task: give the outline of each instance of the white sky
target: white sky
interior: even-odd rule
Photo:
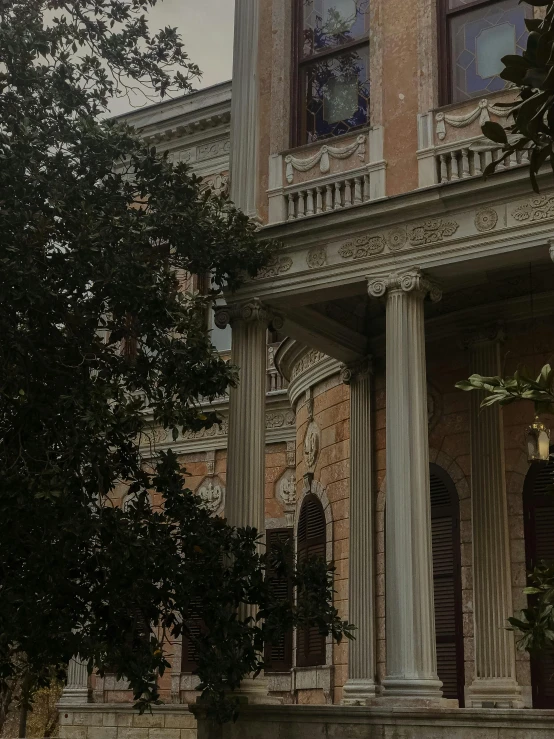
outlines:
[[[168,25],[177,27],[184,41],[185,48],[191,60],[199,66],[203,73],[202,79],[194,85],[198,89],[231,79],[232,64],[234,0],[158,0],[158,4],[149,11],[148,15],[151,31],[155,31]],[[125,98],[112,101],[111,114],[120,114],[133,108]],[[134,107],[156,102],[138,99],[132,103]]]

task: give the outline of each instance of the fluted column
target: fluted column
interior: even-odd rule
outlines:
[[[233,57],[233,87],[231,117],[230,184],[230,199],[250,217],[257,216],[256,201],[258,131],[258,72],[257,68],[258,48],[259,0],[235,0],[234,46]]]
[[[60,704],[80,704],[87,703],[89,699],[88,674],[88,669],[87,662],[82,662],[78,656],[71,659],[68,665],[67,674],[67,681],[62,693],[60,700]]]
[[[344,705],[366,705],[375,695],[376,656],[375,637],[375,555],[371,428],[371,375],[370,360],[366,359],[353,365],[344,366],[342,373],[343,382],[350,386],[350,454],[349,549],[349,621],[357,626],[356,639],[349,642],[348,678],[344,688]]]
[[[370,295],[374,297],[386,296],[387,306],[386,329],[386,613],[387,644],[385,695],[408,699],[439,700],[441,696],[441,683],[437,675],[434,614],[430,509],[426,369],[424,325],[424,298],[428,293],[433,300],[440,300],[441,292],[416,269],[405,273],[393,273],[388,278],[372,280],[368,286]]]
[[[513,614],[512,602],[508,518],[505,477],[503,424],[501,407],[495,405],[481,410],[482,394],[471,393],[470,422],[474,599],[474,616],[475,678],[468,691],[469,705],[488,707],[523,707],[520,688],[516,680],[514,634],[506,629],[508,617]],[[474,336],[469,343],[471,372],[487,376],[501,376],[501,332],[495,331],[488,335]]]

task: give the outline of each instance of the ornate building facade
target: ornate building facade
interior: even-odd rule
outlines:
[[[230,353],[241,370],[241,383],[218,408],[225,420],[220,429],[179,439],[176,446],[195,488],[215,514],[223,512],[233,525],[255,525],[271,537],[292,539],[298,551],[323,553],[335,566],[336,606],[358,628],[355,641],[337,646],[309,631],[293,634],[269,655],[270,667],[236,726],[224,728],[224,736],[446,737],[548,737],[554,729],[554,651],[529,660],[506,625],[508,616],[526,606],[527,571],[541,559],[553,559],[554,502],[545,494],[554,466],[528,464],[525,436],[533,411],[519,405],[479,410],[480,398],[456,390],[453,384],[475,372],[486,375],[510,374],[523,363],[537,373],[554,352],[554,185],[545,174],[539,196],[531,193],[524,152],[507,160],[489,180],[480,176],[499,148],[481,138],[480,125],[487,120],[507,121],[501,103],[513,96],[499,77],[501,55],[522,52],[530,8],[513,0],[236,0],[233,90],[228,83],[126,116],[148,140],[191,164],[214,188],[225,187],[230,170],[230,197],[260,223],[263,235],[281,240],[284,247],[272,263],[216,311],[213,330],[216,348]],[[129,692],[108,677],[90,686],[76,662],[61,708],[63,739],[190,739],[197,729],[187,706],[195,700],[193,660],[181,644],[174,644],[171,673],[161,685],[166,704],[149,717],[132,715]]]

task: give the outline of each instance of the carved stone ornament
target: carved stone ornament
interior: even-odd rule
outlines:
[[[450,115],[444,112],[438,112],[435,116],[437,137],[442,141],[446,138],[446,124],[456,128],[462,128],[469,125],[478,118],[480,127],[490,120],[490,112],[496,116],[506,118],[512,114],[508,108],[499,107],[492,103],[487,99],[481,99],[478,104],[477,107],[464,115]]]
[[[294,179],[294,171],[307,172],[319,163],[320,174],[327,174],[330,170],[330,158],[341,159],[346,159],[356,152],[363,163],[365,156],[365,137],[359,134],[356,141],[343,147],[337,147],[326,145],[322,146],[314,155],[306,158],[301,158],[290,155],[286,156],[285,160],[286,166],[286,179],[290,185]]]
[[[227,173],[220,173],[222,174],[211,175],[202,179],[201,190],[203,192],[208,189],[216,196],[224,196],[228,195],[229,189],[229,177]]]
[[[292,508],[296,506],[296,480],[295,471],[291,469],[287,469],[277,481],[275,489],[275,494],[278,501],[286,508]]]
[[[387,242],[391,251],[398,251],[402,249],[405,245],[407,240],[407,236],[406,229],[402,227],[398,227],[390,230],[387,234]]]
[[[492,230],[496,227],[498,220],[498,215],[496,210],[491,208],[489,209],[484,209],[477,212],[474,221],[477,230],[481,232],[487,232]]]
[[[358,378],[366,377],[372,373],[372,362],[370,357],[365,357],[357,361],[350,363],[341,365],[341,381],[345,384],[349,385]]]
[[[540,195],[530,198],[528,202],[517,207],[513,210],[511,214],[516,221],[523,222],[529,221],[534,222],[549,219],[554,217],[554,195]]]
[[[441,300],[442,296],[442,292],[437,284],[427,279],[419,269],[414,269],[403,273],[397,272],[391,273],[388,277],[372,279],[368,281],[368,292],[371,297],[380,298],[384,296],[387,291],[396,290],[407,292],[417,292],[424,295],[428,294],[433,303]]]
[[[223,330],[228,325],[236,321],[254,322],[259,321],[269,326],[270,322],[277,331],[283,326],[283,320],[281,316],[266,305],[259,298],[255,298],[247,302],[221,306],[217,306],[214,310],[215,315],[214,319],[217,327]]]
[[[323,360],[327,355],[320,351],[315,349],[312,349],[303,356],[294,366],[292,372],[292,379],[294,379],[309,368]]]
[[[188,440],[196,440],[207,439],[217,437],[227,436],[229,423],[227,417],[221,417],[221,424],[215,424],[209,428],[205,428],[198,431],[187,430],[183,435],[183,439]]]
[[[268,430],[294,426],[295,424],[295,414],[291,411],[286,411],[284,412],[274,412],[266,414],[266,429]]]
[[[273,256],[265,266],[258,270],[255,278],[256,280],[263,279],[275,278],[288,271],[292,266],[293,262],[290,257],[278,256]]]
[[[306,263],[311,269],[325,266],[327,263],[327,252],[325,247],[314,247],[308,251],[306,258]]]
[[[409,240],[412,246],[428,245],[441,242],[446,238],[455,234],[459,227],[458,223],[454,221],[445,221],[441,219],[430,219],[420,224],[412,227],[409,232]]]
[[[319,428],[313,420],[308,426],[304,441],[304,461],[308,472],[313,472],[315,468],[320,449],[320,433]]]
[[[286,461],[287,467],[294,469],[296,468],[296,441],[287,441],[286,444]]]
[[[200,498],[202,502],[202,507],[212,514],[216,514],[223,510],[225,489],[219,478],[215,477],[210,478],[206,478],[201,484],[196,493]]]
[[[375,236],[363,235],[356,238],[342,245],[339,250],[339,254],[344,259],[359,259],[371,256],[383,252],[386,244],[384,237],[379,235]]]

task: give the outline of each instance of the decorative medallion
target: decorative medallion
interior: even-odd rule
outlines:
[[[308,251],[306,259],[307,264],[311,269],[325,266],[327,263],[327,253],[325,247],[314,247]]]
[[[399,251],[405,246],[407,239],[406,229],[401,227],[397,227],[389,231],[387,235],[387,242],[391,251]]]
[[[537,221],[554,218],[554,195],[539,195],[531,198],[528,202],[517,207],[513,210],[511,214],[515,220],[520,222],[529,221]]]
[[[409,238],[411,245],[415,246],[432,244],[441,242],[446,238],[455,234],[459,227],[459,223],[452,221],[445,221],[441,219],[430,219],[414,227],[409,231]]]
[[[210,478],[206,478],[201,484],[196,493],[200,498],[202,502],[202,507],[211,514],[217,514],[223,509],[224,503],[225,488],[217,476]]]
[[[492,230],[496,227],[498,220],[498,215],[495,209],[486,209],[477,211],[474,222],[477,230],[481,232],[487,232]]]
[[[309,425],[307,429],[304,441],[304,461],[308,472],[313,472],[318,458],[320,447],[320,434],[319,429],[316,423],[313,420]]]
[[[346,243],[340,247],[339,252],[340,256],[344,259],[359,259],[371,256],[383,252],[386,244],[383,236],[373,236],[365,235],[357,237],[351,241]]]
[[[291,469],[287,469],[279,479],[276,484],[275,493],[276,497],[282,505],[286,508],[294,507],[296,504],[296,480],[295,471]]]

